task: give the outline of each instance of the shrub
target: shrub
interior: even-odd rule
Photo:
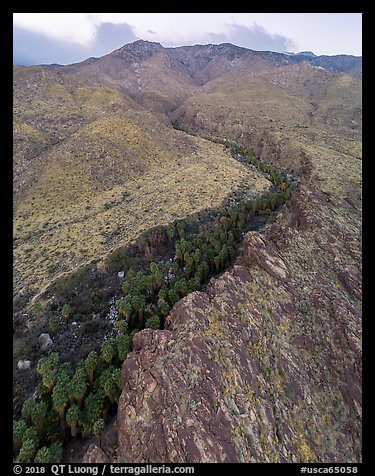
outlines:
[[[48,323],[49,329],[49,331],[53,334],[55,334],[58,329],[59,325],[59,317],[55,315],[50,318]]]

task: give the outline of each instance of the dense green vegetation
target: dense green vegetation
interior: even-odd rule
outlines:
[[[60,462],[62,455],[62,443],[68,439],[90,434],[100,437],[106,422],[115,412],[121,391],[120,380],[121,365],[132,348],[132,341],[135,334],[143,328],[159,329],[164,327],[164,321],[174,304],[189,293],[199,289],[214,275],[222,271],[233,261],[238,243],[252,218],[256,215],[267,215],[284,203],[290,196],[295,186],[274,168],[253,157],[252,151],[237,146],[234,151],[268,175],[274,185],[273,191],[266,196],[250,200],[243,200],[216,216],[213,221],[201,225],[196,232],[190,232],[184,221],[169,224],[165,229],[165,238],[174,246],[174,258],[152,262],[142,270],[129,269],[122,283],[122,297],[117,303],[118,317],[116,328],[118,335],[103,342],[99,353],[92,351],[73,368],[69,362],[59,363],[58,353],[52,353],[38,361],[37,370],[41,378],[39,386],[39,402],[30,397],[23,402],[22,417],[13,424],[14,457],[17,462]],[[66,301],[61,311],[67,326],[75,307]],[[59,320],[50,318],[49,324],[52,333],[57,330]],[[150,237],[144,252],[150,253],[149,245],[158,238],[158,234]]]

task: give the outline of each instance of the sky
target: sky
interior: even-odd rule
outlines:
[[[21,65],[44,64],[69,64],[82,61],[87,58],[102,56],[126,44],[140,39],[158,42],[165,47],[173,47],[186,45],[231,43],[240,46],[256,50],[283,52],[311,51],[317,55],[333,55],[342,54],[362,56],[362,13],[356,13],[13,13],[13,56],[14,64]]]

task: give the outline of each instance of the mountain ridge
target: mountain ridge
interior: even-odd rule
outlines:
[[[350,73],[353,69],[355,77],[361,77],[361,70],[362,56],[357,56],[344,54],[332,55],[316,55],[311,52],[302,52],[290,54],[265,50],[255,50],[248,48],[235,45],[227,42],[219,44],[199,44],[187,46],[167,47],[163,47],[160,43],[143,40],[137,40],[131,43],[128,43],[117,49],[99,58],[93,58],[97,60],[109,56],[117,57],[123,54],[130,55],[130,60],[132,55],[138,55],[138,60],[150,56],[156,52],[164,51],[178,57],[181,52],[192,52],[196,54],[207,51],[216,55],[225,50],[229,50],[232,55],[237,54],[243,55],[248,54],[264,57],[268,56],[274,59],[283,60],[287,62],[298,62],[306,60],[318,65],[323,62],[328,65],[328,59],[334,71]],[[81,65],[92,58],[89,58],[79,63],[74,63],[74,65]],[[350,61],[356,65],[348,65]],[[341,62],[346,58],[346,63]],[[335,65],[336,61],[340,64]]]

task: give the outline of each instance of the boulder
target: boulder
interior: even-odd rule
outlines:
[[[39,336],[38,341],[38,342],[42,351],[46,350],[47,348],[51,346],[53,342],[51,338],[48,333],[43,333]]]
[[[17,366],[18,369],[22,371],[29,370],[31,366],[31,361],[29,360],[19,360]]]

